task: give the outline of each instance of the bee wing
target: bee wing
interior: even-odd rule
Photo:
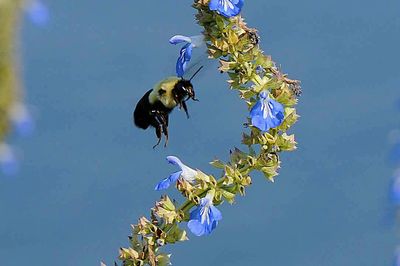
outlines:
[[[219,67],[215,61],[217,60],[211,60],[208,58],[207,49],[205,45],[203,46],[198,48],[194,48],[192,58],[185,72],[184,78],[188,79],[193,76],[194,73],[202,66],[204,66],[203,70],[196,76],[196,78],[204,76],[207,70]]]

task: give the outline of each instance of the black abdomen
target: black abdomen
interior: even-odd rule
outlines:
[[[149,127],[151,119],[150,113],[151,111],[151,106],[149,100],[149,94],[150,94],[152,90],[149,90],[139,101],[137,104],[133,114],[134,122],[136,126],[143,129],[147,129]]]
[[[149,96],[152,91],[152,88],[141,98],[137,104],[135,109],[133,115],[134,122],[136,126],[143,129],[147,129],[150,126],[157,127],[160,123],[156,118],[154,112],[155,111],[160,114],[165,115],[168,120],[168,114],[173,110],[164,106],[160,101],[156,101],[154,104],[150,104],[149,100]]]

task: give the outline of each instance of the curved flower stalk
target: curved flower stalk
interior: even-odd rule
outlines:
[[[150,218],[141,217],[136,225],[132,225],[132,234],[129,248],[121,248],[119,258],[124,266],[145,265],[159,266],[170,265],[170,255],[161,251],[165,245],[188,240],[187,233],[180,224],[185,224],[195,236],[208,235],[217,229],[217,224],[222,222],[222,214],[218,206],[224,202],[233,203],[238,195],[245,195],[245,190],[252,182],[250,174],[255,171],[263,173],[267,180],[273,181],[280,167],[279,152],[296,150],[295,135],[288,135],[288,131],[297,120],[298,116],[294,107],[301,92],[299,81],[290,79],[279,71],[270,57],[265,55],[259,46],[259,37],[256,30],[248,27],[239,13],[243,5],[243,0],[196,0],[193,6],[198,12],[196,17],[198,22],[204,29],[203,33],[210,57],[220,61],[220,71],[228,74],[230,87],[238,92],[247,107],[247,132],[243,133],[242,142],[247,147],[247,151],[235,148],[230,151],[229,161],[214,160],[210,164],[221,171],[220,179],[183,164],[176,156],[173,161],[181,170],[162,180],[155,188],[164,189],[175,183],[178,190],[186,200],[181,205],[167,196],[162,196],[151,211]]]

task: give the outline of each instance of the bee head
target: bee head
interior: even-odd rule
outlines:
[[[181,106],[183,101],[184,102],[190,99],[195,100],[193,101],[197,101],[199,100],[195,98],[195,94],[192,83],[191,82],[194,77],[202,70],[203,66],[201,66],[192,76],[191,78],[187,80],[183,78],[181,78],[180,82],[179,80],[175,86],[176,94],[175,100],[176,100]]]
[[[195,92],[193,88],[193,86],[190,80],[180,79],[182,80],[178,81],[174,87],[174,92],[173,94],[176,101],[181,104],[184,101],[191,99],[195,101],[199,101],[195,98]]]

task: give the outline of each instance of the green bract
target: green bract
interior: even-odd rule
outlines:
[[[237,194],[244,195],[246,187],[252,184],[250,174],[254,171],[260,171],[269,181],[274,181],[280,167],[279,153],[283,151],[291,151],[296,149],[296,143],[294,135],[286,133],[297,120],[298,116],[294,107],[301,92],[299,81],[288,79],[275,65],[270,56],[265,55],[259,46],[259,37],[256,30],[248,27],[240,15],[231,18],[227,18],[209,10],[208,6],[209,0],[196,0],[193,6],[198,12],[196,16],[199,25],[205,28],[203,32],[210,57],[220,61],[220,71],[227,74],[229,78],[228,83],[231,89],[237,90],[240,98],[244,100],[244,112],[246,107],[250,110],[254,105],[260,92],[268,90],[274,99],[284,106],[284,121],[278,126],[264,133],[251,125],[249,116],[245,122],[248,127],[242,137],[242,143],[247,147],[247,151],[237,148],[231,149],[229,161],[225,162],[217,159],[209,163],[216,168],[222,170],[221,178],[217,179],[213,176],[198,171],[197,184],[191,184],[182,179],[178,179],[176,187],[187,200],[179,207],[165,195],[153,208],[150,221],[143,217],[134,225],[131,240],[131,248],[121,249],[120,258],[124,265],[168,265],[170,256],[160,252],[160,248],[166,244],[187,240],[186,232],[179,228],[179,223],[189,220],[190,209],[199,204],[200,199],[206,196],[209,190],[213,190],[213,204],[217,206],[225,201],[233,203]]]

